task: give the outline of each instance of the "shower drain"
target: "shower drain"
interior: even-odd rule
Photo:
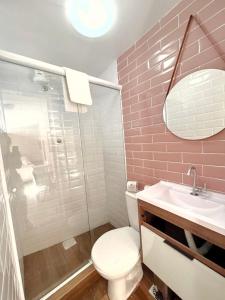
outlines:
[[[73,238],[69,238],[71,239],[66,240],[62,243],[65,250],[67,250],[71,248],[72,247],[77,244],[76,240]]]

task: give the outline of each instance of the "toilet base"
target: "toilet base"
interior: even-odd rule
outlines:
[[[108,295],[110,300],[124,300],[128,299],[128,298],[137,286],[141,280],[143,276],[143,272],[141,264],[141,263],[140,259],[138,262],[127,276],[114,280],[109,280],[108,283]]]

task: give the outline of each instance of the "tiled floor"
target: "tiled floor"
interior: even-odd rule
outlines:
[[[62,242],[46,249],[36,252],[24,257],[24,279],[26,300],[38,299],[44,294],[56,286],[67,277],[82,265],[85,264],[90,257],[91,249],[93,242],[104,233],[114,228],[111,224],[107,223],[91,231],[75,237],[77,244],[67,250],[63,249]]]

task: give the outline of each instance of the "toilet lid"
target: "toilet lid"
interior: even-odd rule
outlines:
[[[115,229],[105,233],[96,241],[92,249],[92,259],[96,267],[99,271],[112,277],[119,277],[128,272],[132,269],[139,259],[140,241],[139,233],[131,227],[122,227],[124,228]]]

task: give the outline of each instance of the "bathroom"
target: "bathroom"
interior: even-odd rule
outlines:
[[[1,126],[0,143],[0,300],[72,299],[76,300],[177,299],[192,300],[225,299],[225,71],[225,0],[40,0],[0,0],[0,122]]]

